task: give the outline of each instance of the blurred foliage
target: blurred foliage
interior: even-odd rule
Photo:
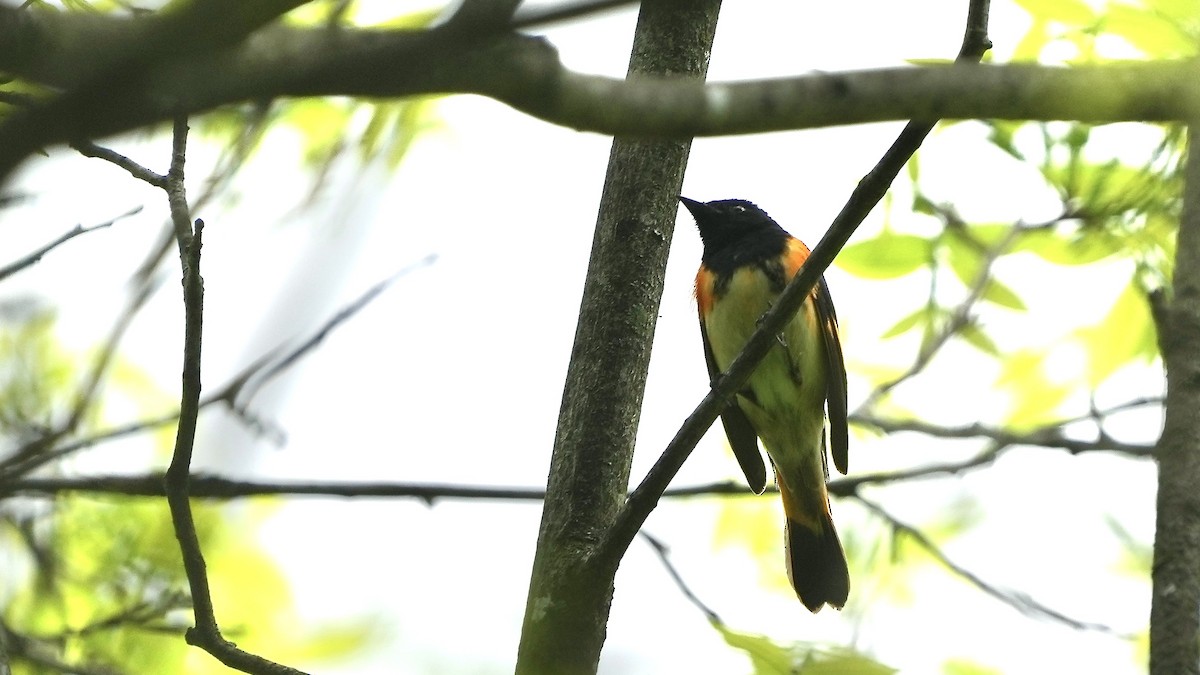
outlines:
[[[1082,0],[1017,0],[1017,4],[1030,14],[1032,24],[1013,51],[1012,58],[1016,61],[1056,60],[1089,61],[1107,58],[1128,58],[1134,55],[1149,59],[1173,59],[1194,56],[1200,43],[1200,3],[1195,0],[1144,0],[1140,2],[1108,2],[1099,6]]]
[[[1158,353],[1146,294],[1169,285],[1178,217],[1183,133],[1178,127],[1160,126],[1160,141],[1140,164],[1120,157],[1095,158],[1092,126],[1072,123],[1030,124],[995,120],[981,123],[989,143],[1021,167],[1032,167],[1061,202],[1061,214],[1046,222],[969,222],[950,204],[939,203],[924,190],[918,162],[910,164],[911,202],[900,204],[892,194],[888,208],[937,222],[933,236],[905,230],[902,216],[889,212],[883,232],[847,247],[836,262],[847,274],[884,283],[917,274],[930,275],[930,293],[905,307],[880,339],[919,335],[921,352],[945,331],[997,365],[993,385],[1014,402],[999,421],[1015,432],[1058,421],[1064,404],[1078,391],[1095,391],[1128,364],[1152,361]],[[97,665],[130,672],[226,672],[209,657],[183,644],[182,631],[191,622],[174,534],[162,500],[69,498],[46,501],[8,500],[0,505],[0,548],[5,570],[0,602],[3,629],[30,639],[67,663]],[[224,108],[195,121],[196,134],[228,146],[218,171],[227,181],[271,133],[293,135],[318,187],[336,164],[398,166],[417,136],[436,127],[435,98],[376,101],[315,97]],[[375,639],[369,619],[310,631],[298,626],[290,593],[275,563],[252,542],[269,506],[233,514],[219,506],[195,506],[221,626],[242,646],[286,662],[334,659],[360,651]],[[1101,4],[1075,0],[1018,0],[1032,21],[1012,52],[1012,60],[1074,62],[1130,57],[1154,59],[1194,57],[1200,40],[1200,0],[1152,0]],[[1038,260],[1066,275],[1083,266],[1102,265],[1129,274],[1106,314],[1062,337],[1085,353],[1086,371],[1075,381],[1051,373],[1053,342],[1003,343],[980,316],[1013,318],[1027,314],[1031,298],[1023,297],[1017,278],[1000,278],[995,265],[1006,260]],[[29,321],[4,323],[0,335],[0,448],[16,447],[46,432],[68,410],[85,358],[65,351],[55,338],[53,317],[40,314]],[[861,583],[855,592],[901,604],[910,601],[903,578],[931,560],[902,533],[877,522],[875,527],[842,532],[856,579],[874,579],[875,589]],[[748,654],[756,673],[891,673],[895,670],[849,650],[781,643],[714,624],[727,644]],[[762,564],[764,583],[790,594],[781,565],[781,520],[776,499],[726,499],[714,537],[717,544],[744,547]],[[306,4],[285,18],[296,25],[422,28],[434,19],[438,10],[406,3],[325,0]],[[919,526],[937,544],[948,542],[978,523],[980,505],[964,501]],[[118,359],[110,373],[109,388],[149,409],[165,399],[137,369]],[[33,0],[28,4],[53,11],[133,12],[133,4],[120,0]],[[1144,576],[1147,550],[1113,520],[1113,531],[1128,552],[1121,571]],[[899,376],[905,365],[865,364],[855,374],[878,386]],[[965,660],[948,660],[942,671],[948,675],[989,675],[995,671]],[[10,79],[0,85],[5,93],[36,97],[51,93]],[[169,428],[155,438],[164,456],[172,439]],[[58,672],[18,661],[29,673]],[[958,311],[967,297],[976,311]]]
[[[61,394],[79,375],[76,362],[58,343],[54,334],[55,319],[51,312],[38,308],[26,316],[5,316],[0,331],[0,438],[13,439],[20,443],[28,442],[52,429],[58,417],[63,414],[70,402],[62,400]]]
[[[718,621],[711,623],[730,646],[743,651],[750,658],[755,675],[889,675],[898,671],[848,648],[798,643],[787,645],[778,643],[765,636],[740,633],[730,629]]]
[[[0,559],[6,572],[0,585],[0,629],[27,645],[22,650],[10,649],[18,673],[60,673],[63,669],[46,665],[46,657],[63,664],[122,672],[188,673],[227,672],[223,665],[187,646],[181,635],[191,623],[190,606],[171,519],[164,500],[116,497],[100,498],[69,496],[50,501],[9,499],[0,504]],[[268,501],[262,508],[238,510],[236,517],[217,505],[192,504],[208,564],[218,614],[227,635],[248,648],[258,647],[280,658],[311,662],[341,658],[365,648],[374,637],[368,619],[314,630],[297,625],[290,593],[275,561],[253,543],[256,529],[270,511]],[[86,356],[68,352],[58,343],[53,314],[40,309],[23,316],[6,315],[0,337],[0,462],[11,456],[12,451],[57,429],[71,413]],[[166,400],[133,365],[118,358],[108,387],[153,409]],[[162,458],[170,452],[173,431],[156,435]],[[93,426],[86,421],[78,432],[85,435]],[[42,656],[40,665],[22,654]]]
[[[944,663],[942,671],[943,675],[1001,675],[1001,671],[991,668],[963,659],[951,659]]]
[[[192,623],[190,601],[166,502],[160,499],[68,496],[50,500],[9,498],[0,503],[0,567],[7,571],[0,583],[0,636],[7,635],[15,672],[37,675],[68,671],[150,673],[225,673],[227,669],[210,656],[186,644],[182,634]],[[208,180],[208,192],[221,191],[272,135],[290,135],[314,180],[314,194],[331,170],[358,170],[375,163],[394,170],[419,135],[436,127],[435,97],[402,100],[292,99],[223,108],[192,121],[193,137],[224,148]],[[244,648],[296,666],[336,661],[366,650],[379,640],[374,616],[313,627],[297,618],[292,596],[278,564],[257,544],[256,534],[275,502],[261,499],[235,509],[199,502],[192,502],[222,633]],[[77,389],[95,355],[71,353],[58,342],[53,314],[39,311],[23,317],[0,316],[0,464],[14,451],[57,430],[76,405]],[[427,4],[329,1],[309,3],[285,18],[299,25],[367,25],[417,29],[426,26],[438,13]],[[118,355],[105,374],[104,399],[93,403],[67,440],[93,433],[105,415],[105,401],[121,399],[123,420],[131,407],[149,416],[174,405],[149,375]],[[35,0],[32,4],[45,11],[140,12],[121,0],[74,0],[58,3]],[[26,96],[29,100],[52,93],[11,78],[0,85],[9,98],[0,107],[0,117]],[[148,432],[161,463],[170,456],[175,430],[169,425]],[[42,475],[70,474],[70,458],[42,467]],[[164,126],[146,132],[162,135]]]
[[[1152,292],[1169,292],[1181,206],[1184,130],[1177,125],[1138,125],[1137,133],[1120,136],[1110,130],[1073,122],[1035,123],[988,120],[942,124],[966,127],[979,138],[980,151],[991,150],[1015,177],[1037,176],[1041,192],[1058,200],[1058,210],[1048,218],[1009,221],[964,216],[957,205],[934,198],[940,186],[927,182],[918,157],[908,164],[907,180],[884,201],[880,231],[845,246],[834,265],[867,283],[892,284],[904,279],[906,288],[927,288],[904,303],[881,304],[876,310],[888,318],[878,339],[916,346],[890,361],[853,364],[851,374],[880,394],[865,413],[926,419],[940,402],[927,387],[910,399],[890,387],[917,362],[919,379],[943,343],[966,345],[983,366],[970,372],[988,390],[1005,395],[1010,405],[981,407],[975,420],[1017,433],[1066,424],[1094,394],[1131,366],[1154,365],[1159,357],[1149,298]],[[1082,62],[1118,58],[1180,58],[1194,56],[1200,43],[1200,0],[1095,3],[1082,0],[1017,0],[1033,19],[1011,55],[1014,60]],[[901,607],[911,602],[912,575],[942,566],[907,533],[878,518],[863,523],[842,507],[836,513],[855,585],[844,614],[852,617],[877,601]],[[727,501],[714,534],[715,546],[740,546],[756,557],[766,587],[791,594],[782,573],[778,507],[775,499]],[[1098,272],[1119,283],[1091,292],[1086,304],[1102,309],[1063,334],[1047,334],[1032,308],[1045,311],[1044,297],[1028,280],[1034,276],[1042,287],[1070,286],[1073,275]],[[943,546],[982,523],[986,505],[949,491],[950,501],[923,522],[913,523],[935,546]],[[794,672],[794,653],[770,640],[725,631],[726,640],[751,655],[756,672]],[[1148,582],[1150,549],[1112,519],[1109,525],[1126,552],[1115,572]],[[942,670],[948,675],[991,675],[996,670],[964,659],[948,659]],[[978,176],[1000,191],[1010,184],[1003,171]],[[1081,355],[1078,369],[1061,364],[1063,352]],[[1026,190],[1034,182],[1012,182]],[[962,377],[961,364],[950,377]]]

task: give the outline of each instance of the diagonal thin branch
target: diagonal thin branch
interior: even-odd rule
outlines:
[[[53,241],[16,261],[0,268],[0,282],[5,279],[39,262],[45,255],[61,245],[80,235],[109,227],[121,220],[141,212],[142,207],[138,206],[105,222],[88,227],[79,224]]]
[[[699,609],[711,623],[718,624],[724,623],[717,613],[701,600],[691,589],[670,559],[669,549],[664,542],[642,530],[640,535],[650,546],[675,584],[689,602]]]
[[[857,494],[853,497],[874,514],[889,524],[896,534],[907,536],[947,569],[988,595],[1012,607],[1026,616],[1052,620],[1078,630],[1091,630],[1113,634],[1117,634],[1113,629],[1103,624],[1078,620],[1068,616],[1041,603],[1024,593],[1000,588],[988,582],[969,570],[951,560],[936,544],[917,528],[896,518],[876,503]]]
[[[936,122],[912,121],[907,124],[876,166],[859,182],[848,201],[802,267],[770,309],[759,321],[759,327],[727,371],[719,377],[708,394],[688,417],[657,461],[630,496],[595,557],[609,561],[622,555],[670,482],[700,439],[737,391],[741,390],[756,366],[765,356],[778,334],[797,312],[837,253],[886,192],[894,179],[934,126]],[[989,0],[971,0],[963,43],[959,53],[959,61],[977,61],[991,45],[986,38]]]
[[[245,385],[247,390],[239,404],[236,393],[228,398],[231,405],[245,406],[266,384],[321,344],[333,331],[368,305],[398,279],[424,267],[434,264],[437,260],[437,254],[429,254],[420,260],[404,267],[376,284],[352,302],[341,309],[329,319],[310,337],[276,362],[261,372],[253,375],[252,384]],[[252,377],[248,374],[246,382],[250,382]]]
[[[90,141],[79,140],[69,143],[70,147],[86,157],[101,159],[127,171],[133,177],[161,189],[167,189],[167,176],[159,174],[145,167],[126,156]]]
[[[40,438],[19,449],[12,457],[0,462],[0,484],[30,472],[39,467],[79,451],[102,443],[127,437],[151,429],[174,423],[179,419],[180,413],[176,411],[154,417],[135,421],[103,430],[49,450],[45,450],[68,432],[59,433],[50,439]],[[236,414],[245,419],[251,417],[246,408],[254,393],[265,384],[265,380],[278,376],[282,369],[274,366],[268,375],[262,375],[263,370],[275,362],[282,346],[267,351],[223,385],[201,399],[199,405],[201,410],[217,403],[224,403]],[[386,287],[400,277],[432,262],[436,258],[432,255],[398,271],[390,277],[378,283],[322,324],[313,335],[279,357],[279,361],[293,365],[313,351],[332,330],[360,311]],[[253,383],[256,391],[244,396],[242,394]],[[143,292],[138,298],[148,297],[148,292]],[[106,346],[105,351],[111,351],[116,346]],[[136,299],[131,307],[141,306]],[[128,324],[123,318],[117,325]],[[98,366],[93,372],[103,372]],[[126,309],[127,316],[133,310]]]

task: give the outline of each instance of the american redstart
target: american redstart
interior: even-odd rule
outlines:
[[[756,440],[761,438],[772,464],[786,515],[785,546],[788,577],[802,604],[815,613],[825,604],[841,609],[848,597],[849,578],[846,560],[831,517],[826,482],[826,406],[830,423],[828,441],[834,465],[843,474],[847,471],[848,451],[846,376],[835,310],[823,276],[794,318],[776,338],[775,344],[721,416],[729,442],[752,490],[760,494],[766,486],[765,466]],[[728,368],[757,327],[762,316],[809,256],[810,250],[754,204],[743,200],[722,200],[703,203],[680,196],[680,200],[695,219],[704,247],[695,285],[701,332],[710,379],[714,380]]]

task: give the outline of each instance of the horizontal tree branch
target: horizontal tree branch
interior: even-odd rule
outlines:
[[[1200,111],[1196,83],[1200,68],[1195,61],[1116,63],[1068,68],[1031,65],[968,65],[891,68],[859,72],[815,73],[767,80],[705,84],[669,78],[645,77],[630,81],[571,72],[563,67],[555,49],[542,39],[518,34],[482,37],[445,28],[407,30],[301,28],[276,24],[264,28],[234,46],[162,60],[86,113],[61,124],[19,124],[11,118],[0,129],[0,179],[29,153],[11,150],[32,146],[32,140],[14,135],[36,129],[39,145],[103,136],[227,104],[289,96],[337,95],[391,97],[437,93],[475,93],[493,98],[553,124],[611,135],[678,138],[751,133],[892,120],[948,118],[1068,119],[1092,122],[1183,120]],[[0,71],[61,90],[78,84],[78,66],[142,33],[137,19],[0,9]]]
[[[1073,454],[1096,451],[1112,451],[1139,457],[1151,457],[1154,452],[1154,445],[1123,442],[1102,434],[1092,441],[1067,437],[1060,425],[1056,424],[1025,432],[1017,432],[976,423],[954,427],[947,427],[916,420],[900,420],[880,418],[868,415],[851,415],[852,422],[887,433],[910,431],[941,438],[985,438],[1001,445],[1028,445],[1063,449]]]

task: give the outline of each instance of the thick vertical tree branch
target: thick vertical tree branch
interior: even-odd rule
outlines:
[[[1157,516],[1152,577],[1153,586],[1150,633],[1150,675],[1200,675],[1200,488],[1200,396],[1200,298],[1200,156],[1195,143],[1200,124],[1194,121],[1188,128],[1189,143],[1185,182],[1183,212],[1178,232],[1173,298],[1159,313],[1165,321],[1160,330],[1160,341],[1167,377],[1165,425],[1157,448],[1158,478]]]
[[[625,495],[670,244],[690,141],[652,141],[617,139],[613,142],[562,404],[528,598],[516,671],[525,675],[595,673],[605,634],[617,565],[598,567],[586,564],[612,524]],[[630,79],[649,74],[704,78],[721,0],[647,0],[642,3],[628,73]]]

